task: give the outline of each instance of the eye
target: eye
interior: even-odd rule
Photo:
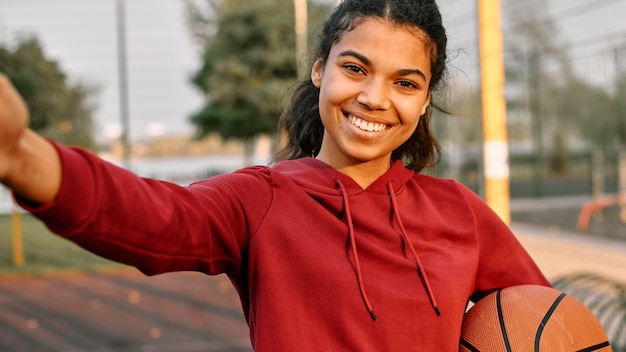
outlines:
[[[353,64],[345,64],[343,67],[348,70],[355,73],[365,73],[365,72],[360,66]]]
[[[418,87],[418,85],[411,81],[405,80],[400,80],[402,81],[398,81],[396,84],[404,88],[417,89]]]

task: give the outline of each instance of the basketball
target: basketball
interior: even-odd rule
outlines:
[[[612,351],[605,330],[592,312],[582,303],[573,297],[553,288],[536,285],[520,285],[502,289],[492,293],[479,301],[466,312],[463,322],[459,351],[464,352],[486,352],[495,351],[515,352],[596,351]]]

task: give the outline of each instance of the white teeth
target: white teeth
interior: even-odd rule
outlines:
[[[382,131],[387,128],[385,124],[381,124],[369,122],[369,123],[356,117],[352,115],[349,115],[349,121],[355,126],[359,128],[364,131],[373,132],[378,132]]]

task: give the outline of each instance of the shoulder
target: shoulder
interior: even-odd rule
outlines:
[[[420,174],[415,174],[409,182],[414,189],[422,196],[430,199],[432,203],[441,205],[444,204],[448,207],[453,207],[457,209],[464,209],[476,215],[484,214],[488,214],[492,212],[488,205],[480,195],[462,183],[453,179],[441,178]]]
[[[194,183],[193,186],[208,187],[217,187],[225,189],[229,189],[236,193],[242,193],[246,194],[267,191],[277,187],[283,187],[288,184],[302,188],[308,188],[309,186],[329,183],[334,186],[331,169],[327,166],[313,159],[307,158],[302,159],[290,160],[283,161],[273,166],[253,166],[240,169],[230,173],[219,175]]]
[[[468,197],[473,199],[480,198],[475,192],[465,185],[457,180],[446,178],[442,178],[421,174],[415,174],[412,178],[410,182],[421,189],[424,192],[428,194],[439,195],[443,195],[447,194],[453,196],[459,196],[466,199]]]
[[[269,167],[263,166],[254,166],[244,168],[228,173],[214,176],[194,183],[190,185],[191,188],[210,189],[214,189],[229,192],[233,194],[241,194],[250,196],[264,191],[269,191],[271,184],[271,172]]]

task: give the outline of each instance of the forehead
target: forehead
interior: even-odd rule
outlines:
[[[355,51],[371,60],[377,60],[400,65],[402,69],[417,67],[429,74],[433,55],[431,51],[431,41],[427,34],[419,27],[406,25],[399,25],[384,19],[371,17],[357,20],[351,28],[342,33],[331,49],[330,56],[335,56],[347,50]]]

